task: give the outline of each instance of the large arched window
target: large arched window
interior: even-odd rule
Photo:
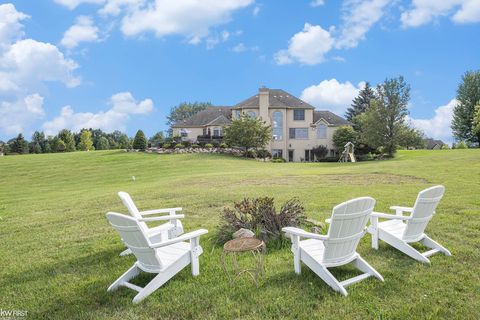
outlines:
[[[272,136],[274,140],[282,140],[283,136],[283,116],[282,112],[278,111],[274,111],[272,116],[273,120],[273,125]]]
[[[327,137],[327,126],[324,124],[319,124],[317,128],[317,138],[320,139],[326,139]]]

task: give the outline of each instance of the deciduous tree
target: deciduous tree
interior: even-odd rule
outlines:
[[[259,118],[254,118],[244,114],[238,119],[234,119],[230,125],[225,128],[224,139],[227,144],[231,146],[241,147],[245,148],[245,156],[247,156],[247,151],[251,148],[264,148],[271,139],[271,127]]]
[[[471,71],[467,72],[462,76],[462,80],[457,90],[457,96],[456,98],[458,102],[454,109],[453,118],[451,126],[453,134],[456,139],[480,145],[480,133],[474,133],[472,124],[474,119],[475,107],[480,101],[480,70],[476,71]]]

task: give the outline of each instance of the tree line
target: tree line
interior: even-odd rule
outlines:
[[[59,131],[57,135],[51,136],[46,136],[44,132],[38,131],[34,133],[29,142],[20,132],[16,137],[9,140],[5,143],[0,140],[0,153],[6,154],[53,153],[81,151],[105,150],[116,149],[135,149],[144,150],[150,145],[157,145],[164,142],[165,138],[163,132],[158,132],[148,140],[142,130],[138,130],[134,138],[131,138],[123,132],[117,130],[110,133],[106,133],[100,129],[93,129],[83,129],[76,133],[66,129]]]

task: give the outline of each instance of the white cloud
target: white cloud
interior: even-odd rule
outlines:
[[[457,99],[453,99],[446,105],[438,107],[435,111],[435,115],[430,119],[416,119],[409,117],[409,120],[415,127],[424,131],[427,137],[431,137],[437,139],[441,139],[452,143],[453,137],[452,139],[451,123],[453,116],[453,110],[457,103]]]
[[[162,37],[170,35],[182,35],[190,39],[190,43],[198,43],[209,34],[210,28],[226,23],[231,20],[231,15],[236,11],[252,4],[255,0],[225,0],[221,1],[213,0],[178,0],[174,1],[164,0],[157,0],[151,5],[144,8],[133,8],[123,17],[121,29],[124,34],[128,36],[135,36],[145,32],[154,32],[157,37]]]
[[[327,109],[338,114],[343,114],[351,104],[353,99],[357,96],[359,92],[364,86],[366,82],[361,82],[356,86],[349,82],[342,83],[333,78],[329,80],[324,80],[317,85],[313,85],[304,89],[301,95],[301,99],[320,109]]]
[[[40,93],[44,90],[47,82],[60,82],[69,87],[79,86],[80,80],[73,73],[78,66],[73,60],[66,58],[60,50],[54,45],[30,39],[24,37],[23,26],[20,21],[27,18],[26,14],[20,12],[11,4],[0,5],[0,132],[12,134],[27,130],[30,125],[44,116],[43,105],[43,98]]]
[[[16,10],[13,4],[9,3],[5,4],[0,4],[0,48],[5,45],[21,38],[24,34],[23,30],[23,26],[20,22],[25,19],[29,18],[29,16],[23,13]]]
[[[255,6],[252,12],[253,16],[258,16],[258,13],[259,15],[261,9],[260,6]]]
[[[3,132],[8,135],[14,135],[22,132],[31,124],[37,120],[43,118],[44,114],[43,103],[44,98],[37,93],[36,93],[14,101],[2,101],[0,104],[0,132]]]
[[[212,49],[219,43],[228,41],[231,35],[228,31],[225,30],[220,33],[221,34],[215,33],[214,35],[210,36],[206,39],[206,45],[207,49]],[[193,43],[196,44],[200,43],[201,39],[197,39],[199,40],[198,43]]]
[[[99,40],[99,28],[95,26],[92,18],[88,16],[80,16],[76,18],[76,23],[66,30],[62,39],[61,44],[66,47],[71,49],[76,47],[82,42],[93,42]]]
[[[315,7],[323,6],[325,3],[325,1],[323,0],[314,0],[310,2],[310,6]]]
[[[343,22],[340,28],[340,34],[334,46],[339,49],[344,48],[352,48],[357,46],[359,42],[365,38],[365,34],[369,31],[372,26],[382,18],[386,7],[392,0],[346,0],[343,4],[343,9],[344,13],[342,18]]]
[[[110,99],[109,104],[112,107],[106,111],[101,111],[97,113],[87,112],[83,112],[75,113],[74,109],[70,106],[66,106],[62,108],[60,115],[51,120],[44,123],[43,128],[47,135],[53,135],[62,129],[66,128],[75,131],[79,131],[84,128],[88,128],[101,129],[108,132],[116,130],[125,131],[127,123],[131,115],[140,114],[149,114],[153,109],[153,101],[149,99],[137,102],[130,92],[122,92],[113,95]]]
[[[277,64],[288,64],[297,61],[302,64],[311,65],[317,64],[323,62],[325,59],[325,54],[331,50],[335,41],[331,36],[330,32],[317,25],[313,25],[306,23],[303,30],[296,34],[290,39],[288,49],[278,51],[274,57]]]
[[[100,4],[104,3],[105,0],[53,0],[57,3],[66,7],[71,10],[75,9],[75,8],[81,4],[85,3],[90,4]]]
[[[404,27],[417,27],[431,22],[439,17],[446,16],[451,16],[452,20],[457,23],[469,23],[480,22],[480,1],[476,0],[444,0],[440,1],[424,0],[412,0],[412,8],[402,13],[401,20]]]
[[[136,8],[140,8],[145,2],[145,0],[107,0],[104,6],[98,11],[102,15],[111,15],[116,16],[120,14],[124,9],[129,10],[135,9]]]

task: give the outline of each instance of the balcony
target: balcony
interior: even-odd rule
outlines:
[[[223,136],[209,135],[198,135],[197,138],[198,143],[209,143],[216,142],[221,143],[223,140]]]

